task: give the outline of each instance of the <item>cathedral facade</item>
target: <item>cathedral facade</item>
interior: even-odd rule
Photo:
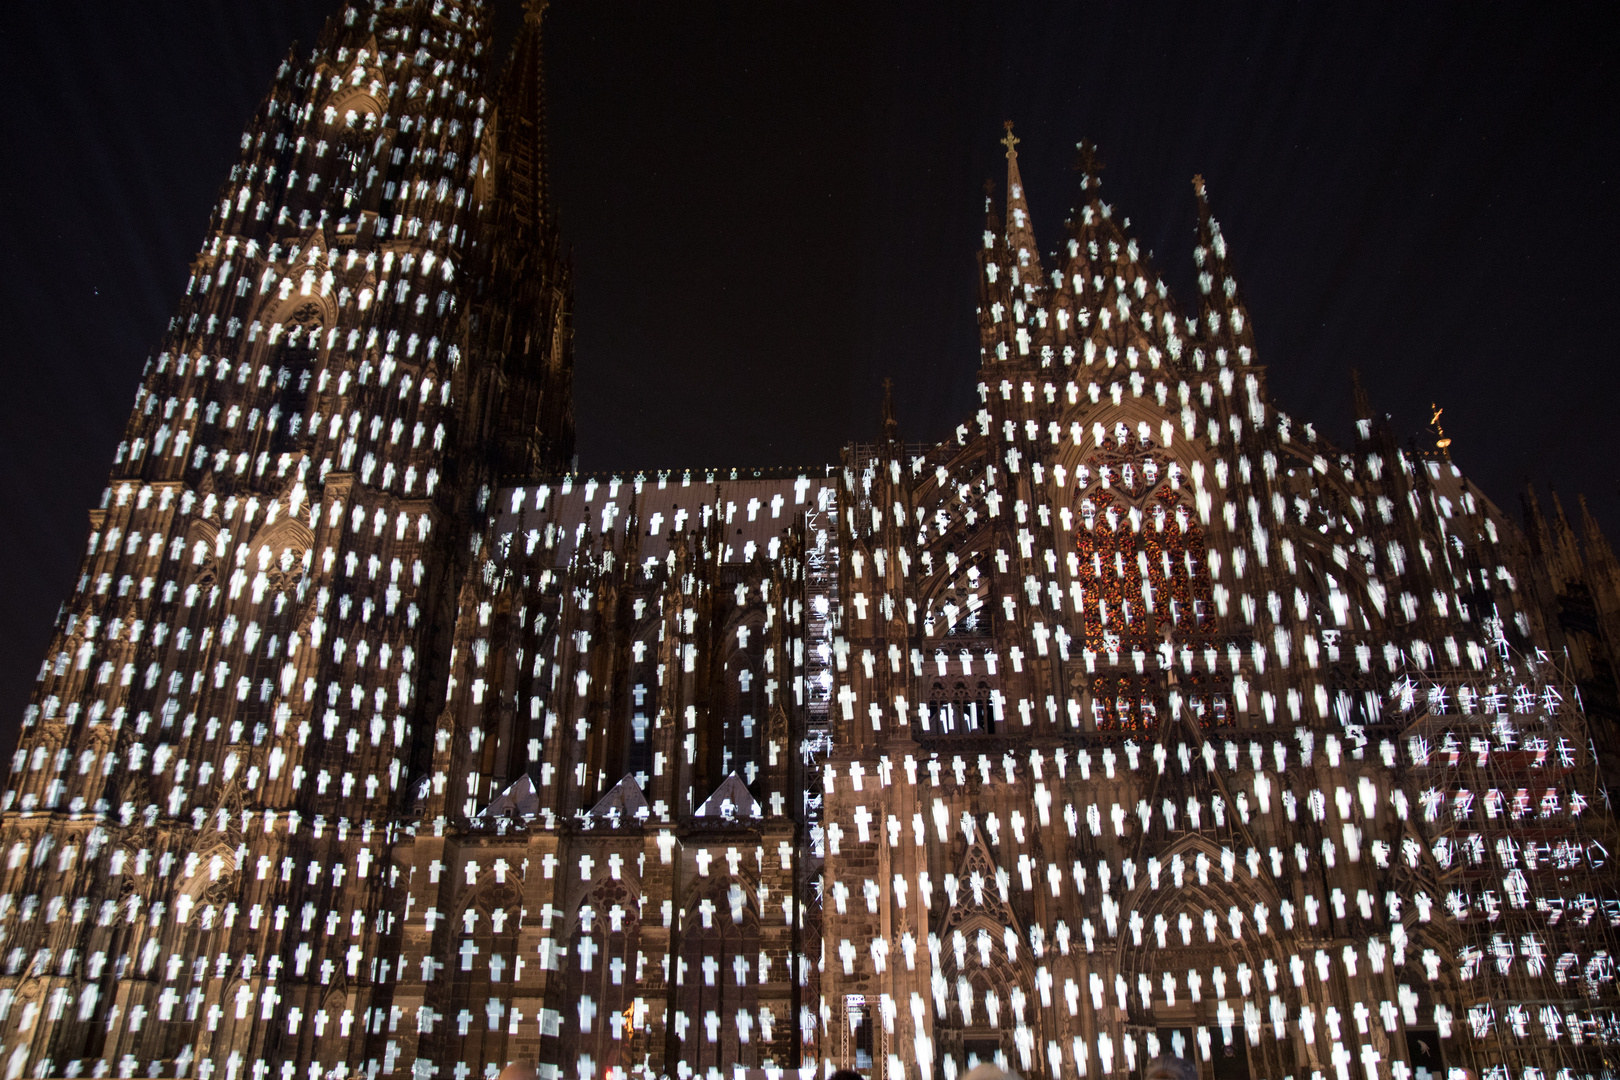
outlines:
[[[6,1077],[490,1077],[520,1061],[547,1077],[810,1077],[844,1066],[887,1079],[947,1077],[989,1060],[1028,1076],[1121,1076],[1174,1052],[1211,1080],[1242,1077],[1545,1080],[1611,1075],[1616,1050],[1617,832],[1608,794],[1620,763],[1620,565],[1588,516],[1580,541],[1559,505],[1511,521],[1434,445],[1404,447],[1358,389],[1352,439],[1340,446],[1274,405],[1224,238],[1198,180],[1197,304],[1180,306],[1102,194],[1094,155],[1082,146],[1075,207],[1056,246],[1038,246],[1009,125],[1005,204],[988,205],[979,258],[980,408],[939,444],[906,443],[888,407],[875,438],[819,469],[573,471],[571,281],[547,197],[540,3],[530,3],[510,55],[498,60],[479,0],[381,0],[340,10],[309,55],[291,55],[242,140],[178,310],[144,372],[72,593],[58,617],[0,803],[0,1068]]]

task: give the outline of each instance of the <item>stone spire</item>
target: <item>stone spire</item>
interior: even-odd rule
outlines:
[[[1369,421],[1374,419],[1369,397],[1361,381],[1358,368],[1352,367],[1350,372],[1353,413],[1356,421]]]
[[[1194,176],[1193,187],[1198,209],[1198,243],[1194,250],[1200,295],[1199,338],[1214,349],[1217,363],[1221,362],[1221,350],[1227,350],[1226,364],[1248,364],[1254,361],[1254,342],[1252,328],[1230,265],[1228,248],[1218,223],[1211,211],[1203,176]]]
[[[1553,532],[1556,542],[1556,559],[1561,568],[1566,580],[1579,580],[1584,577],[1579,544],[1556,489],[1550,489],[1554,511]]]
[[[1545,518],[1542,513],[1534,486],[1528,482],[1521,496],[1526,535],[1533,556],[1545,565],[1554,558],[1554,547],[1552,537]]]
[[[1001,219],[994,206],[995,184],[988,179],[984,184],[986,217],[982,245],[978,252],[979,276],[979,319],[981,342],[981,364],[1009,360],[1011,345],[1012,296],[1010,287],[1012,262],[1009,257]]]
[[[1079,142],[1073,168],[1079,175],[1079,197],[1067,223],[1069,238],[1062,258],[1063,273],[1053,275],[1052,316],[1046,329],[1055,353],[1063,363],[1154,369],[1167,359],[1173,364],[1181,359],[1183,341],[1168,291],[1129,232],[1129,220],[1116,218],[1113,207],[1102,199],[1100,174],[1104,167],[1093,143]]]
[[[1601,528],[1591,513],[1584,493],[1578,497],[1588,572],[1587,579],[1601,610],[1613,611],[1620,601],[1620,564]]]
[[[1595,564],[1610,567],[1616,567],[1616,559],[1611,546],[1591,512],[1585,494],[1580,494],[1578,498],[1582,523],[1583,538],[1588,556]]]
[[[1013,134],[1013,121],[1004,121],[1006,134],[1000,143],[1006,147],[1007,173],[1007,204],[1006,245],[1013,264],[1012,284],[1016,299],[1021,298],[1032,304],[1045,289],[1038,246],[1019,168],[1016,147],[1022,140]]]
[[[899,441],[898,431],[899,427],[894,408],[893,391],[893,379],[886,377],[883,381],[882,415],[883,437],[886,443],[893,444]]]
[[[498,91],[496,115],[496,193],[494,243],[490,258],[486,349],[499,368],[501,386],[495,396],[494,468],[499,476],[518,477],[566,467],[573,455],[574,421],[572,402],[572,267],[564,255],[548,201],[543,21],[547,0],[529,0]]]
[[[542,23],[548,0],[526,0],[524,15],[502,82],[497,105],[497,147],[503,164],[499,192],[510,222],[530,231],[544,227],[548,213],[546,134],[546,105]]]
[[[1079,175],[1079,187],[1086,201],[1095,196],[1100,189],[1101,183],[1100,174],[1106,167],[1098,155],[1096,145],[1088,140],[1082,139],[1076,146],[1076,156],[1072,167]]]
[[[1093,144],[1084,140],[1077,144],[1073,168],[1079,174],[1077,203],[1066,223],[1070,233],[1057,302],[1069,308],[1070,335],[1075,340],[1076,362],[1088,363],[1106,355],[1106,344],[1100,344],[1102,311],[1108,310],[1118,252],[1126,242],[1117,222],[1113,220],[1112,209],[1101,199],[1101,171],[1105,168]]]

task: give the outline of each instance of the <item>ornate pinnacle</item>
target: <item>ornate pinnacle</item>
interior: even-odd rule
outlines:
[[[1431,403],[1432,412],[1430,426],[1437,438],[1435,447],[1445,453],[1453,441],[1445,435],[1440,419],[1444,410],[1435,403]]]
[[[1357,420],[1371,420],[1373,416],[1369,398],[1362,384],[1358,368],[1352,366],[1350,370],[1353,408]]]
[[[1013,121],[1008,120],[1003,122],[1006,136],[998,142],[1006,147],[1006,156],[1010,158],[1016,157],[1016,145],[1022,141],[1012,133]]]
[[[1106,167],[1096,152],[1096,146],[1088,140],[1083,140],[1076,144],[1076,154],[1072,166],[1073,170],[1089,176],[1095,177]]]

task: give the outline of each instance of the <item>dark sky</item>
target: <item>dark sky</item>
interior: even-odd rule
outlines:
[[[976,354],[973,250],[982,227],[982,180],[1002,177],[1001,120],[1016,120],[1022,167],[1043,248],[1056,248],[1072,194],[1072,145],[1083,136],[1101,145],[1106,193],[1191,305],[1192,173],[1203,172],[1235,258],[1273,390],[1284,407],[1341,440],[1348,432],[1348,368],[1358,365],[1377,406],[1415,432],[1438,400],[1461,466],[1507,507],[1527,476],[1588,497],[1610,532],[1619,529],[1616,319],[1620,252],[1617,38],[1600,5],[1350,5],[1170,6],[1138,2],[728,3],[553,0],[550,45],[553,192],[577,266],[577,404],[582,468],[827,462],[843,441],[874,434],[882,377],[894,377],[904,437],[936,440],[972,411]],[[60,601],[72,589],[87,528],[144,362],[174,306],[241,131],[292,40],[312,41],[331,0],[167,0],[46,4],[13,4],[0,28],[0,161],[0,544],[0,744],[9,744]]]

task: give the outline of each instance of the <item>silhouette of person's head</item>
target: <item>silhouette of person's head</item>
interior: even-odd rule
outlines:
[[[1149,1060],[1142,1073],[1142,1080],[1198,1080],[1198,1072],[1190,1062],[1169,1053]]]

